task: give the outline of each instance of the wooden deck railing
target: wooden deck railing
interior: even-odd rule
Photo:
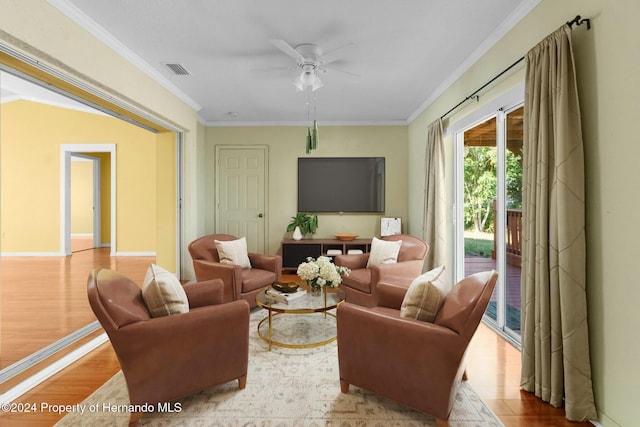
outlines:
[[[507,264],[513,265],[519,267],[521,265],[522,247],[522,209],[506,209],[506,228],[505,232],[506,248],[506,258]],[[492,252],[492,258],[495,259],[497,246],[497,239],[495,238],[495,230],[494,232],[494,248]],[[494,198],[494,230],[497,229],[496,222],[496,202]]]

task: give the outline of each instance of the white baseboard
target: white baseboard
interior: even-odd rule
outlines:
[[[132,257],[154,257],[156,256],[156,252],[129,252],[119,251],[112,254],[113,256]]]
[[[7,257],[50,257],[48,256],[55,257],[64,257],[68,255],[63,252],[0,252],[0,256]]]

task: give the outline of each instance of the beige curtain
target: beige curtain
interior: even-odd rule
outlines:
[[[556,407],[565,406],[566,416],[569,420],[580,421],[597,418],[593,397],[589,350],[586,297],[585,258],[586,254],[585,227],[584,162],[580,115],[571,40],[571,28],[565,25],[542,41],[527,54],[525,91],[523,197],[522,320],[522,387]]]
[[[425,262],[425,268],[429,270],[446,263],[447,242],[446,237],[445,198],[445,180],[444,161],[442,120],[438,119],[428,126],[425,160],[425,175],[423,221],[423,239],[430,245]]]

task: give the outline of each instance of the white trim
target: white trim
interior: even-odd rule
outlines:
[[[54,362],[35,374],[8,390],[0,395],[0,406],[11,402],[46,380],[58,372],[67,367],[102,344],[108,341],[107,333],[103,333],[60,359]]]
[[[67,255],[66,253],[62,252],[0,252],[0,256],[5,257],[63,257]]]
[[[208,121],[205,126],[212,127],[253,127],[292,126],[308,127],[311,123],[308,121],[285,121],[263,122],[253,122],[249,121],[245,122],[219,121]],[[318,126],[405,126],[410,123],[406,120],[385,120],[381,121],[318,121]]]
[[[464,184],[464,166],[463,162],[464,154],[464,149],[463,144],[464,140],[464,136],[463,132],[456,132],[453,137],[454,143],[453,152],[454,150],[454,192],[453,196],[454,200],[453,210],[454,252],[454,283],[464,276],[465,259],[464,252],[464,192],[459,190]],[[462,251],[460,246],[462,244]]]
[[[70,235],[72,238],[75,237],[93,237],[93,233],[71,233]]]
[[[111,252],[112,257],[116,246],[116,144],[60,144],[61,153],[60,168],[61,173],[60,188],[60,249],[64,255],[71,255],[70,232],[70,161],[72,153],[110,153],[111,173],[111,234],[110,238]],[[100,230],[94,230],[94,242],[96,233],[100,233]]]
[[[101,162],[99,158],[92,156],[93,168],[93,222],[92,226],[93,238],[93,247],[100,247],[102,243],[102,226],[101,203],[102,188],[101,169]]]
[[[497,162],[496,167],[496,215],[495,220],[497,230],[494,230],[494,236],[496,248],[496,270],[500,272],[496,285],[497,291],[496,321],[500,329],[504,331],[506,327],[506,260],[506,242],[505,238],[506,220],[506,146],[507,142],[506,129],[506,122],[507,118],[503,109],[499,109],[496,115],[496,158]]]
[[[74,5],[66,0],[48,0],[49,5],[50,4],[87,31],[127,60],[168,90],[195,110],[200,111],[202,107],[141,58],[132,51]]]
[[[124,251],[120,252],[116,252],[112,254],[112,256],[131,257],[154,257],[156,256],[156,252],[141,252],[127,251]]]
[[[183,197],[183,183],[184,179],[183,172],[184,168],[183,157],[184,136],[183,132],[175,132],[175,137],[176,173],[175,177],[176,193],[176,225],[176,243],[175,247],[176,265],[176,269],[178,273],[177,278],[181,280],[182,270],[182,242],[184,231],[182,227],[182,220],[183,212],[182,207]]]
[[[0,104],[3,104],[24,99],[25,98],[21,95],[13,95],[9,96],[3,96],[0,100]],[[1,72],[1,68],[0,70]]]
[[[538,4],[542,0],[526,0],[519,4],[517,8],[493,31],[491,35],[484,40],[479,47],[475,49],[455,71],[451,73],[449,78],[443,81],[425,101],[408,117],[407,122],[411,123],[454,83],[474,64],[484,55],[523,18],[531,12]]]

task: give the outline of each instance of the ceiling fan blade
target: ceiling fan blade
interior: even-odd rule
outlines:
[[[349,75],[353,77],[360,77],[360,74],[355,73],[348,71],[328,66],[323,66],[323,68],[321,71],[329,70],[333,71],[338,72]]]
[[[327,52],[323,54],[320,60],[320,64],[328,64],[335,61],[340,59],[349,53],[349,51],[355,47],[355,43],[350,43],[343,46],[332,50]]]
[[[287,71],[291,72],[292,71],[296,70],[298,68],[295,66],[291,66],[287,67],[274,67],[256,68],[250,69],[249,72],[253,74],[261,73],[265,74],[274,73],[279,73]]]
[[[303,56],[287,43],[283,40],[277,39],[273,39],[269,41],[281,51],[295,59],[299,62],[303,62],[305,59]]]

